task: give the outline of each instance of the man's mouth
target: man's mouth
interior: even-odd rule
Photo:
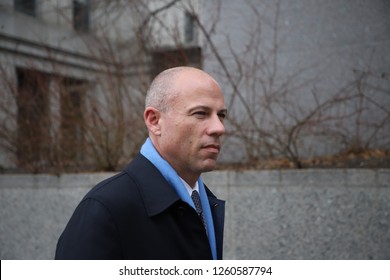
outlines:
[[[203,149],[204,149],[211,153],[218,154],[220,150],[220,145],[218,144],[209,144],[204,146],[203,145]]]

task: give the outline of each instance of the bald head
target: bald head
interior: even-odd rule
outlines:
[[[216,81],[207,73],[199,69],[188,67],[178,67],[163,71],[153,81],[147,94],[144,120],[149,132],[149,136],[154,146],[158,152],[190,186],[194,186],[201,173],[213,170],[221,147],[221,138],[225,132],[223,123],[227,113],[222,90]]]
[[[179,81],[184,77],[188,75],[193,75],[194,77],[201,76],[212,81],[219,86],[217,82],[207,73],[199,69],[191,67],[183,66],[179,66],[181,67],[176,67],[165,70],[156,76],[152,82],[147,92],[145,103],[145,107],[153,107],[163,112],[169,110],[171,101],[181,92],[178,86],[177,87]]]

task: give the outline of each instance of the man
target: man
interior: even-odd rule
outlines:
[[[189,67],[178,67],[163,71],[153,81],[147,93],[144,120],[149,132],[149,137],[134,160],[119,174],[100,183],[87,194],[76,209],[57,244],[56,259],[222,259],[223,230],[224,220],[224,201],[218,200],[202,182],[201,173],[213,170],[221,147],[221,137],[225,131],[223,122],[227,112],[225,107],[223,94],[219,85],[210,75],[198,69]]]

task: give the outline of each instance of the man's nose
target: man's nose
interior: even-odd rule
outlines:
[[[225,127],[223,123],[223,122],[218,115],[213,115],[213,117],[211,118],[207,133],[210,135],[214,135],[221,136],[225,133]]]

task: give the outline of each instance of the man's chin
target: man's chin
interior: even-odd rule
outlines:
[[[201,169],[203,170],[201,171],[202,173],[207,172],[213,171],[216,167],[216,160],[212,159],[208,159],[204,162],[203,163]]]

